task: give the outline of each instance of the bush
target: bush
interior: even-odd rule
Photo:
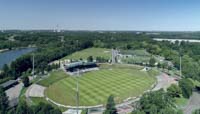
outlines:
[[[29,80],[28,76],[23,77],[22,79],[24,86],[24,87],[28,87],[29,85]]]
[[[174,98],[175,97],[180,97],[180,95],[182,92],[180,87],[174,84],[172,84],[168,89],[167,87],[167,91],[168,95],[169,95]]]
[[[193,114],[200,114],[200,109],[198,109],[194,111]]]
[[[179,87],[180,87],[182,91],[183,97],[188,98],[192,95],[193,90],[194,86],[192,82],[188,79],[184,79],[186,78],[182,79],[179,81]]]

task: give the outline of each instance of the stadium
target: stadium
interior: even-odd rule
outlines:
[[[89,62],[77,61],[79,62],[74,62],[63,65],[62,70],[55,71],[51,73],[49,77],[39,82],[38,84],[46,87],[44,94],[45,98],[46,97],[55,103],[64,106],[72,106],[76,107],[77,103],[77,80],[78,82],[78,96],[80,108],[82,106],[97,106],[101,105],[102,106],[106,104],[107,99],[110,95],[114,95],[116,103],[122,103],[128,100],[133,99],[139,96],[152,88],[156,81],[156,76],[157,72],[153,70],[145,71],[141,70],[145,67],[140,66],[114,63],[116,64],[105,63],[97,64],[94,62]],[[90,49],[84,50],[74,53],[79,57],[86,58],[92,55],[92,51],[96,51],[95,47]],[[101,49],[97,48],[99,55],[103,55],[106,57],[110,56],[111,59],[111,54],[107,53],[109,49]],[[72,54],[65,58],[75,57],[75,55]],[[84,57],[78,55],[83,55],[84,53]],[[77,72],[78,74],[80,76],[77,76]]]

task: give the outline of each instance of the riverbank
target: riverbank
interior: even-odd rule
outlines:
[[[19,47],[21,48],[16,48],[11,50],[5,51],[1,53],[0,54],[0,70],[2,68],[4,64],[9,64],[16,59],[22,55],[26,54],[35,50],[37,49],[35,48],[30,48],[24,47],[26,48],[23,47]]]
[[[0,49],[0,53],[10,50],[8,49]]]
[[[29,46],[27,47],[20,47],[9,49],[8,48],[4,49],[0,49],[0,53],[2,53],[7,51],[16,50],[29,48],[36,48],[36,46]]]

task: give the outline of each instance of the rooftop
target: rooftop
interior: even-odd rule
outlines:
[[[14,80],[10,80],[6,82],[1,84],[0,86],[3,86],[1,87],[5,88],[12,85],[13,84],[14,84],[18,81]]]

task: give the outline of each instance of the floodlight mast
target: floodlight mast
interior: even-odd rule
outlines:
[[[34,64],[35,59],[34,61],[34,54],[33,52],[32,61],[32,70],[33,68],[32,74],[34,77],[34,71],[35,73],[34,69],[35,65]]]
[[[180,77],[182,77],[182,62],[181,64],[182,60],[181,55],[180,56]]]
[[[78,76],[76,77],[77,87],[76,93],[77,92],[76,98],[77,96],[76,100],[77,104],[76,103],[77,107],[77,114],[79,114],[79,83],[78,78],[80,75],[80,70],[78,68]]]
[[[181,41],[179,44],[179,54],[180,58],[179,56],[180,65],[180,69],[179,67],[180,72],[179,76],[180,75],[181,78],[182,76],[182,59],[181,46]]]

